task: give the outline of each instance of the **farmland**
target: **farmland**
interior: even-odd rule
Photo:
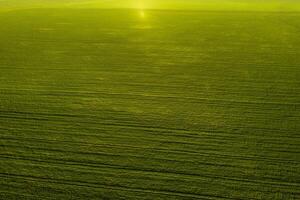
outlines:
[[[0,199],[208,199],[300,199],[300,194],[300,25],[300,12],[248,12],[167,10],[42,8],[38,9],[23,9],[0,13]]]

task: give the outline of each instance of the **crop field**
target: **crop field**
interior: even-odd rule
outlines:
[[[0,12],[0,200],[19,199],[145,199],[149,200],[164,199],[174,200],[179,199],[300,199],[300,12],[249,12],[165,10],[44,8],[40,9],[24,9]]]

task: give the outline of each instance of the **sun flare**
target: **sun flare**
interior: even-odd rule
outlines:
[[[139,13],[140,18],[144,19],[146,16],[145,11],[144,10],[140,10]]]

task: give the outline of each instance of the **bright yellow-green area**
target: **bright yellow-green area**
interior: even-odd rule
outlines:
[[[169,9],[184,10],[188,9],[197,10],[217,10],[240,11],[300,11],[300,2],[287,0],[288,1],[280,0],[259,0],[197,0],[186,0],[188,1],[180,0],[137,0],[109,1],[104,1],[94,0],[96,1],[83,2],[79,4],[71,4],[74,6],[92,6],[106,8],[126,8],[149,9]]]
[[[300,11],[300,1],[294,0],[59,0],[29,0],[25,1],[21,0],[0,0],[0,10],[8,10],[20,8],[39,8],[58,7],[81,8],[98,8],[109,9],[120,8],[143,9],[162,9],[185,10],[189,10],[228,11],[272,11],[289,12]]]

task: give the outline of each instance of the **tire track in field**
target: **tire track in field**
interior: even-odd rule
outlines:
[[[214,152],[207,153],[195,151],[189,151],[185,149],[183,150],[170,149],[157,147],[153,148],[154,147],[145,147],[128,145],[120,144],[111,144],[107,143],[103,144],[96,143],[78,142],[71,141],[65,140],[56,140],[46,139],[22,137],[14,137],[10,136],[6,137],[4,134],[0,139],[4,142],[5,141],[29,141],[34,143],[36,142],[39,144],[43,143],[48,144],[67,144],[71,146],[75,145],[86,146],[88,147],[92,145],[94,147],[114,148],[126,149],[145,150],[154,151],[158,153],[161,152],[165,153],[184,154],[189,154],[195,156],[209,157],[213,156],[217,158],[224,158],[231,159],[233,158],[241,160],[247,160],[266,161],[271,163],[274,162],[279,162],[293,164],[299,164],[300,166],[300,162],[299,162],[295,160],[290,160],[279,158],[264,157],[256,156],[242,156],[225,154],[217,153],[212,153]]]
[[[276,179],[269,177],[267,182],[266,178],[257,179],[241,178],[236,177],[232,176],[219,176],[214,174],[202,173],[204,174],[198,173],[192,173],[184,171],[174,170],[168,170],[161,168],[160,170],[152,168],[137,168],[130,166],[119,165],[115,164],[99,163],[89,161],[88,165],[86,160],[84,163],[73,160],[62,160],[56,159],[38,160],[33,158],[20,157],[21,160],[32,161],[40,163],[47,163],[67,165],[69,164],[75,166],[88,167],[96,167],[102,166],[103,168],[119,170],[126,170],[139,172],[146,173],[153,173],[162,175],[167,174],[171,176],[183,176],[188,178],[207,179],[207,180],[214,179],[214,180],[219,179],[224,181],[231,182],[228,184],[235,184],[239,182],[243,183],[252,184],[251,186],[255,185],[276,186],[279,190],[279,188],[284,189],[293,189],[290,187],[294,187],[300,189],[300,184],[297,182],[289,182]],[[17,160],[20,158],[16,158],[9,156],[3,158],[15,159]],[[74,172],[74,169],[67,171]],[[300,195],[300,191],[296,192]],[[68,164],[63,164],[67,162]]]
[[[102,184],[96,183],[98,184],[82,181],[74,181],[63,179],[59,179],[47,178],[30,175],[25,175],[11,174],[7,175],[7,174],[0,173],[0,176],[5,177],[12,177],[22,179],[28,179],[34,181],[54,183],[63,185],[67,185],[83,187],[102,188],[108,189],[130,191],[146,193],[151,193],[167,195],[176,196],[188,197],[195,198],[203,198],[212,199],[210,198],[228,199],[225,197],[209,195],[204,195],[192,193],[186,193],[173,191],[165,190],[158,190],[160,189],[155,190],[138,188],[134,188],[123,186],[114,185]]]

